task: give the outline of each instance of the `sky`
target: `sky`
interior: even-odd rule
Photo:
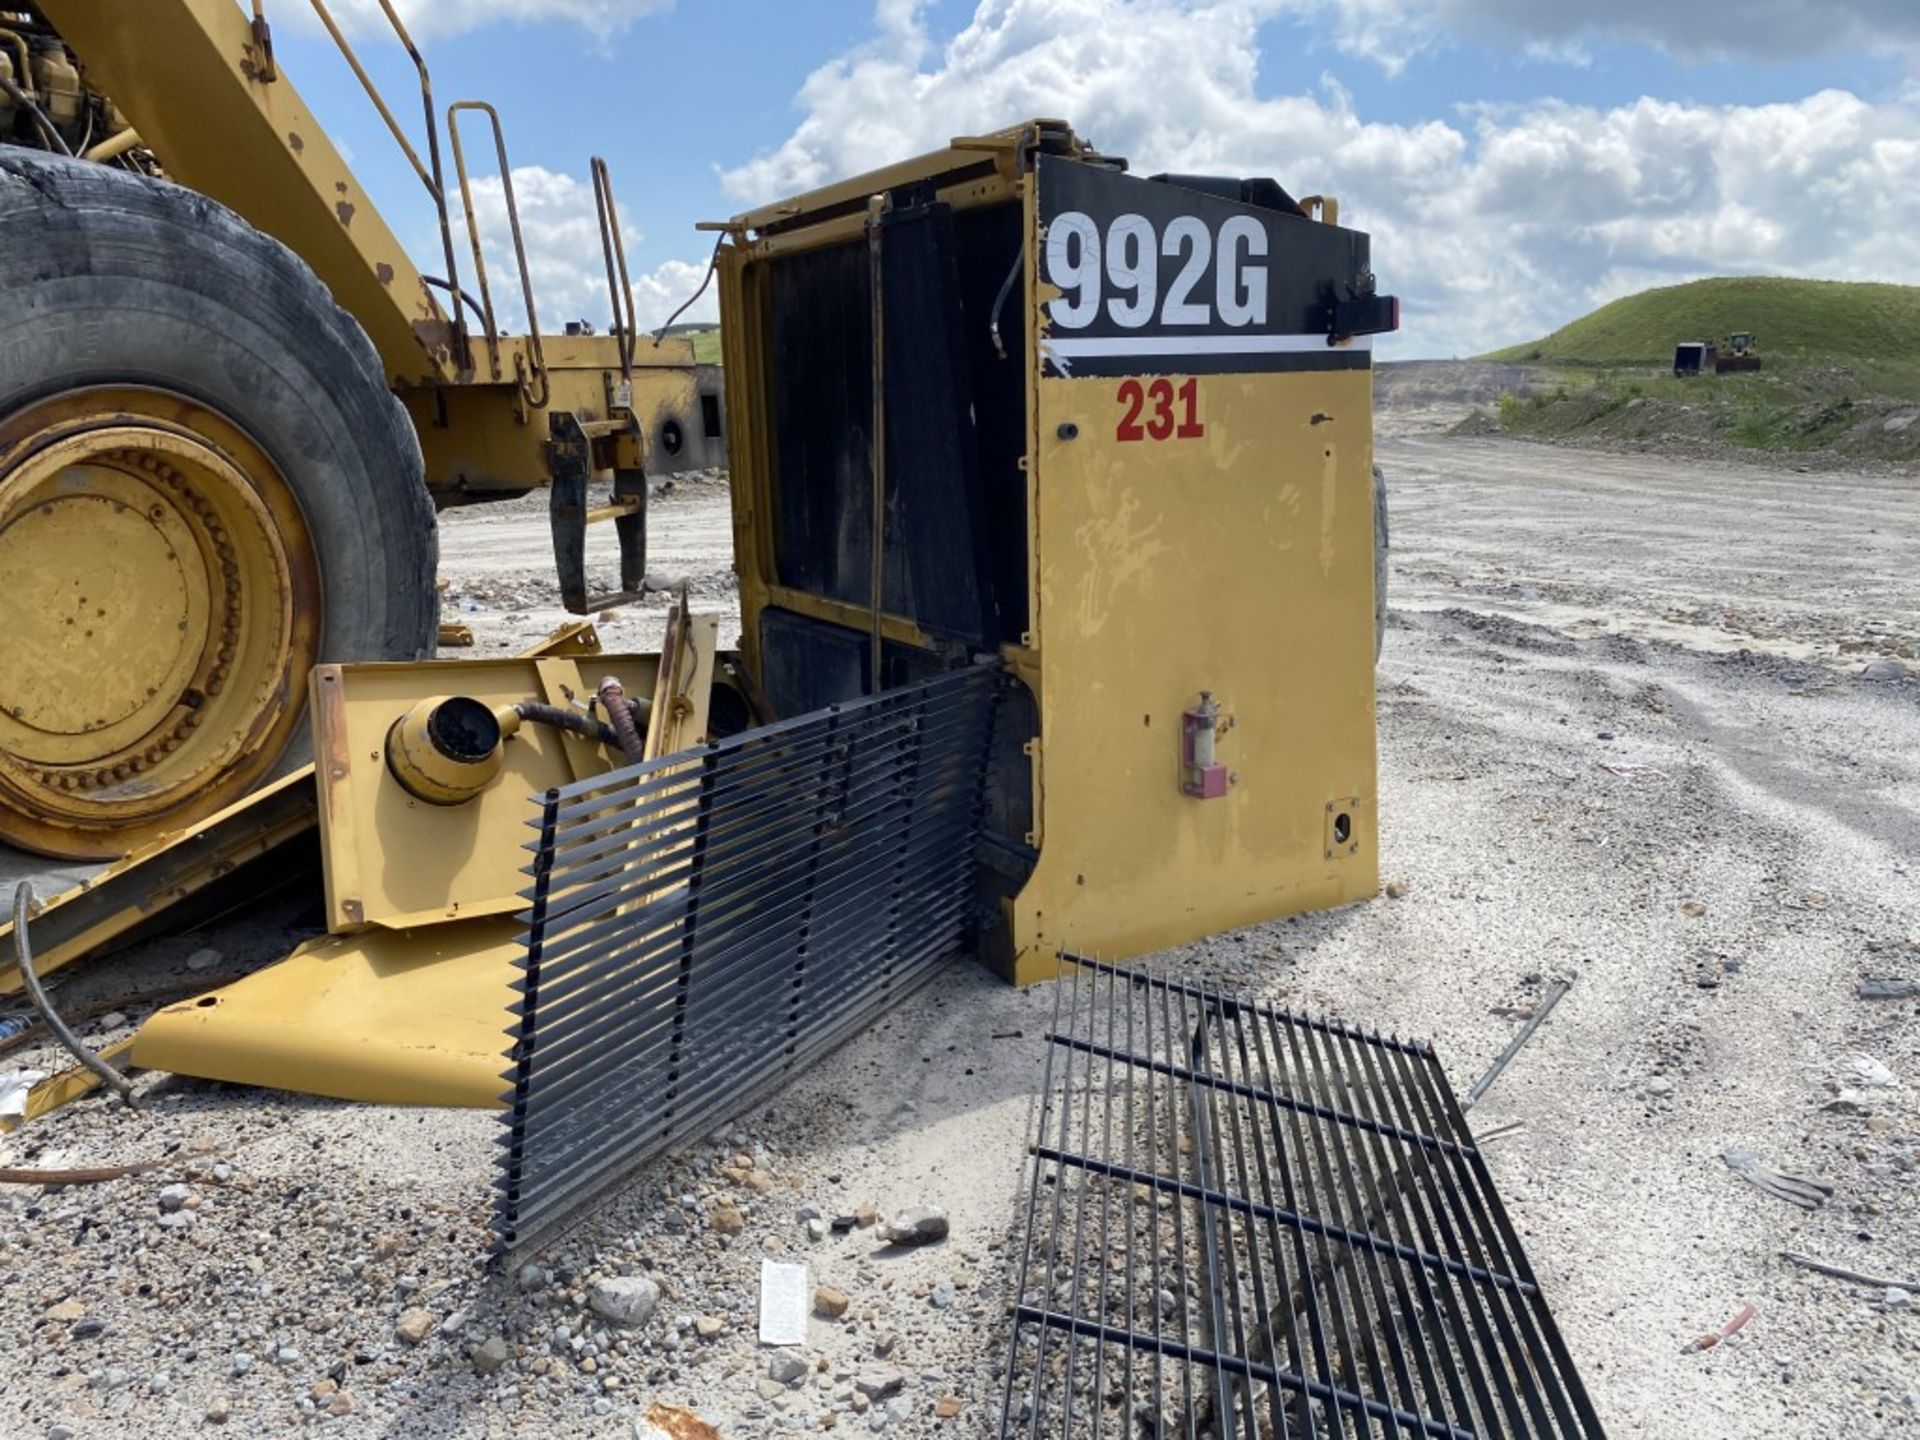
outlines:
[[[502,112],[543,326],[610,314],[587,163],[603,154],[615,179],[641,323],[657,323],[695,292],[712,245],[693,225],[1033,116],[1058,117],[1136,169],[1272,176],[1294,194],[1337,194],[1343,223],[1371,232],[1380,288],[1403,298],[1403,332],[1380,347],[1387,359],[1473,354],[1534,338],[1620,294],[1706,275],[1765,274],[1920,282],[1920,3],[1910,0],[483,0],[393,0],[427,55],[438,99],[487,98]],[[427,270],[440,271],[438,230],[426,195],[304,0],[268,0],[280,65],[348,156],[379,208]],[[419,134],[418,92],[375,0],[330,0],[395,106]],[[498,165],[477,126],[468,140],[496,292],[511,286]],[[684,318],[715,318],[711,289]]]

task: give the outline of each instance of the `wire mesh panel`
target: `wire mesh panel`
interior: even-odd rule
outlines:
[[[1083,959],[1058,984],[1015,1305],[1001,1436],[1276,1440],[1280,1437],[1467,1436],[1598,1436],[1603,1432],[1431,1049]]]
[[[727,1119],[766,1088],[896,1001],[959,948],[969,927],[973,862],[999,674],[977,666],[546,793],[542,799],[513,1042],[496,1232],[502,1249],[533,1243],[639,1164]]]

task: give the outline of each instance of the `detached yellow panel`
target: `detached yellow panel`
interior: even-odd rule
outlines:
[[[64,967],[124,935],[163,910],[227,876],[238,867],[310,831],[315,820],[314,769],[309,764],[190,827],[131,854],[78,887],[52,898],[32,921],[30,929],[38,972],[43,975]],[[0,970],[0,995],[12,994],[24,988],[18,968],[10,959]],[[12,956],[11,921],[0,925],[0,953]]]
[[[434,694],[467,695],[493,707],[531,698],[561,706],[593,695],[602,676],[618,676],[629,695],[651,695],[657,669],[657,657],[586,657],[417,664],[389,663],[315,667],[311,682],[315,748],[320,767],[321,821],[329,929],[341,931],[372,925],[404,928],[476,916],[510,914],[523,906],[531,795],[625,763],[606,750],[531,723],[505,743],[503,771],[485,791],[462,806],[438,806],[414,799],[393,780],[386,766],[386,737],[395,720],[417,701]]]
[[[1172,392],[1193,381],[1197,437],[1119,441],[1135,380],[1045,378],[1038,382],[1035,646],[1039,655],[1041,736],[1035,763],[1039,864],[1014,905],[1018,981],[1044,978],[1061,948],[1120,958],[1252,922],[1366,898],[1377,891],[1370,370],[1171,376]],[[1221,798],[1197,799],[1181,792],[1182,720],[1208,690],[1224,715],[1215,753],[1231,780]]]
[[[506,1087],[501,1077],[520,928],[513,920],[481,920],[410,933],[375,930],[352,936],[327,936],[301,947],[284,961],[205,996],[160,1010],[141,1027],[130,1054],[134,1066],[203,1078],[375,1103],[493,1107]]]

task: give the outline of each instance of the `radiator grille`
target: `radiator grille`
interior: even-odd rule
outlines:
[[[496,1231],[502,1250],[535,1243],[645,1161],[722,1123],[798,1067],[887,1008],[962,947],[971,922],[973,859],[999,674],[977,666],[547,793],[541,798],[527,934],[513,1028]]]
[[[1072,957],[1059,987],[1019,1267],[1001,1430],[1002,1437],[1159,1437],[1599,1436],[1602,1431],[1439,1065],[1428,1047],[1293,1014],[1157,977]]]

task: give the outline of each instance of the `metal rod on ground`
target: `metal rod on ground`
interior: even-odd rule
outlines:
[[[1570,981],[1556,979],[1550,986],[1540,1005],[1473,1087],[1461,1103],[1461,1110],[1469,1110],[1487,1092],[1547,1018],[1552,1010],[1569,991]]]
[[[1912,1291],[1920,1288],[1920,1280],[1901,1280],[1875,1276],[1827,1263],[1795,1251],[1780,1251],[1783,1260],[1811,1271],[1850,1283],[1881,1289],[1897,1288]]]
[[[13,938],[16,962],[24,985],[36,1009],[54,1035],[79,1063],[116,1091],[129,1105],[133,1105],[132,1082],[117,1069],[85,1046],[53,1009],[35,969],[28,934],[28,925],[33,898],[32,882],[21,881],[15,890]]]

